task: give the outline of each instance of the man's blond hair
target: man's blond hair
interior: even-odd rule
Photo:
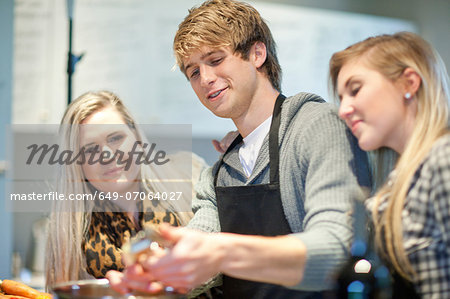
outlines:
[[[175,36],[173,46],[177,64],[182,72],[185,73],[185,67],[183,60],[190,56],[193,51],[197,50],[204,46],[215,48],[230,47],[234,53],[239,53],[244,60],[248,60],[250,48],[257,42],[261,42],[265,44],[267,51],[267,57],[261,69],[267,76],[272,85],[276,90],[281,91],[281,68],[278,62],[276,51],[276,45],[269,28],[256,9],[248,4],[241,2],[229,0],[210,0],[197,7],[190,9],[188,14],[184,20],[180,23],[179,28]]]

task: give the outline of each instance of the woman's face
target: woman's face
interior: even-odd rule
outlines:
[[[137,140],[134,133],[125,122],[119,112],[114,107],[107,107],[97,111],[84,120],[80,126],[80,133],[79,137],[80,149],[84,147],[85,153],[85,163],[82,164],[82,168],[85,178],[98,190],[104,192],[114,192],[123,193],[127,192],[138,191],[139,187],[139,172],[140,168],[136,163],[136,156],[131,157],[133,161],[128,164],[118,162],[123,162],[127,161],[129,157],[129,153],[134,147]],[[103,163],[100,162],[102,158],[101,155],[105,155],[103,158]],[[122,151],[123,156],[119,155]]]
[[[337,85],[340,102],[339,115],[346,123],[358,140],[359,145],[362,149],[367,151],[377,149],[384,146],[389,147],[401,153],[408,138],[411,127],[410,115],[401,85],[393,82],[374,69],[367,67],[362,59],[354,59],[343,65],[338,75]]]

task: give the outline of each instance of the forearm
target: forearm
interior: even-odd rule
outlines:
[[[247,236],[221,233],[217,235],[219,247],[219,255],[223,255],[223,259],[220,265],[220,272],[237,278],[290,286],[298,284],[302,280],[304,267],[306,260],[306,248],[300,240],[291,236],[268,237],[252,236]]]
[[[220,227],[217,206],[215,198],[215,192],[213,182],[213,168],[208,168],[201,172],[200,178],[195,187],[196,195],[192,201],[192,208],[195,214],[187,226],[191,228],[207,232],[220,232]]]

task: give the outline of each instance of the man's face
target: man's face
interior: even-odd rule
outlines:
[[[184,61],[186,75],[189,80],[192,87],[202,104],[217,116],[236,120],[245,116],[254,97],[258,84],[258,71],[250,52],[248,61],[242,59],[239,53],[233,54],[230,48],[213,48],[205,46],[189,55]]]

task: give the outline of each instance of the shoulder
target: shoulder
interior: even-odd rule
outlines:
[[[310,145],[312,140],[317,140],[320,144],[332,142],[345,143],[349,142],[355,143],[353,136],[346,126],[344,122],[339,118],[336,105],[326,102],[318,95],[307,93],[301,93],[287,99],[286,106],[283,106],[283,110],[286,109],[288,111],[282,111],[282,121],[281,130],[289,135],[293,135],[297,136],[297,141],[300,142],[300,139],[307,138]],[[291,136],[288,138],[294,138]]]
[[[303,127],[309,124],[318,125],[317,121],[338,123],[343,126],[343,122],[339,118],[337,112],[337,106],[327,102],[321,97],[315,94],[302,92],[286,99],[283,105],[282,117],[286,121],[290,121],[301,122]]]
[[[431,172],[443,175],[449,176],[448,178],[450,179],[450,133],[448,133],[441,137],[435,142],[426,158],[422,164],[422,167],[426,169]]]
[[[416,170],[411,183],[409,194],[411,196],[420,197],[424,199],[431,197],[448,197],[448,192],[450,192],[450,134],[446,134],[435,141],[430,151],[418,169]]]
[[[447,163],[450,159],[450,133],[447,133],[436,141],[430,151],[429,158],[430,162],[437,163]]]

